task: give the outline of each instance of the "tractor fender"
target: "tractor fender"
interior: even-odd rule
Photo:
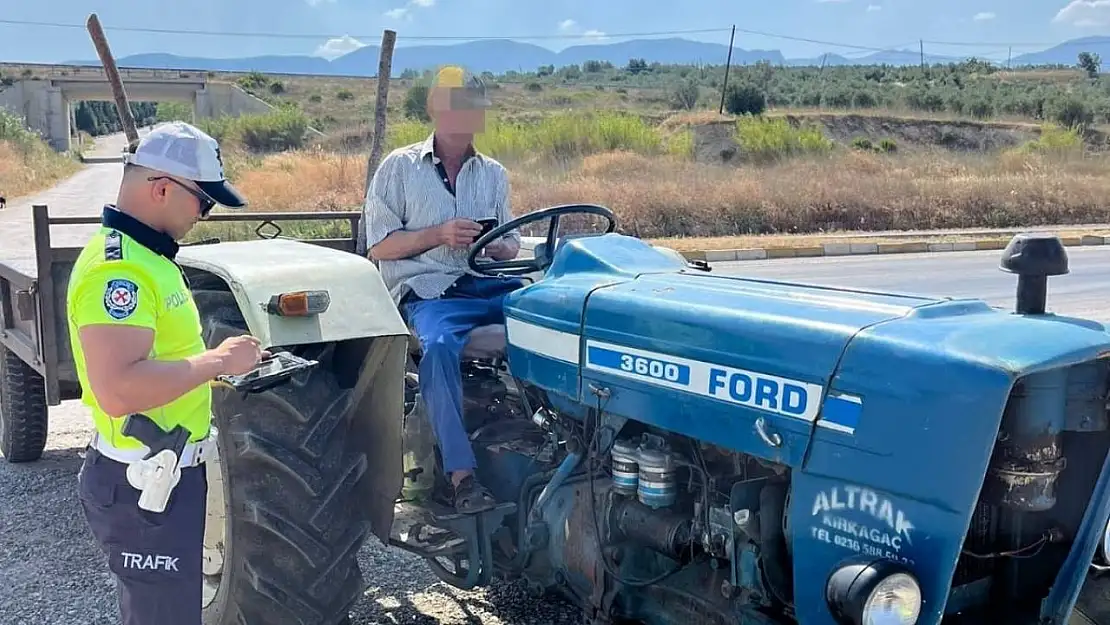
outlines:
[[[264,347],[300,345],[389,336],[409,336],[409,332],[376,266],[368,260],[352,253],[290,239],[265,239],[182,247],[177,257],[180,265],[212,274],[225,282],[234,296],[251,334],[259,339]],[[272,297],[285,293],[306,290],[326,290],[331,301],[326,311],[313,315],[287,317],[266,312]]]

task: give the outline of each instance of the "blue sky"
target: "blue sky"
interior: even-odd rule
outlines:
[[[163,0],[110,0],[95,7],[117,56],[146,52],[163,52],[202,57],[237,57],[264,54],[312,54],[331,57],[363,43],[378,43],[383,28],[394,28],[398,34],[398,46],[449,42],[412,40],[405,37],[483,37],[568,36],[564,39],[538,39],[531,42],[557,50],[577,43],[620,40],[615,34],[696,29],[725,29],[718,32],[679,36],[727,44],[729,26],[801,38],[876,48],[907,47],[917,50],[917,41],[977,43],[977,47],[926,44],[927,53],[960,55],[974,54],[1003,60],[1011,43],[1015,55],[1081,36],[1110,34],[1110,0],[778,0],[760,3],[732,0],[546,0]],[[1,23],[5,20],[83,25],[90,9],[88,0],[0,0],[0,61],[53,62],[76,58],[95,59],[95,53],[84,29]],[[737,32],[737,47],[781,50],[789,57],[813,56],[828,51],[851,57],[867,53],[851,49]],[[307,35],[302,37],[223,36],[115,31],[114,27]]]

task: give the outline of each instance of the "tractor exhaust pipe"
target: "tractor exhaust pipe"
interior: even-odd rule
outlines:
[[[1018,281],[1015,306],[1015,313],[1023,315],[1041,315],[1045,313],[1047,296],[1047,276],[1069,274],[1068,258],[1066,250],[1058,236],[1046,233],[1026,233],[1015,235],[1011,240],[1003,252],[999,266],[1001,270],[1018,275]]]

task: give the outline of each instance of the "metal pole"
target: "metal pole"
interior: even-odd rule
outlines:
[[[731,61],[735,31],[735,25],[732,25],[732,27],[724,77],[722,85],[722,89],[719,110],[719,114],[723,114],[724,109],[728,78]]]
[[[370,154],[368,158],[364,192],[364,199],[368,192],[375,172],[381,159],[385,137],[388,99],[388,93],[391,76],[392,59],[396,35],[396,31],[385,29],[383,34],[377,78],[377,96],[375,108],[375,127]],[[365,226],[361,225],[356,236],[356,250],[358,254],[365,256],[368,252],[365,236]]]

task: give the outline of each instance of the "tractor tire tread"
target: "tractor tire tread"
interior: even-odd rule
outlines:
[[[371,529],[354,493],[368,473],[368,460],[349,435],[351,393],[340,387],[327,361],[282,385],[245,398],[230,389],[214,389],[214,409],[220,434],[220,458],[231,497],[228,510],[231,531],[230,552],[225,558],[225,583],[231,583],[218,624],[278,622],[302,625],[339,625],[364,589],[357,556]],[[245,326],[229,293],[201,291],[194,295],[202,309],[208,347],[215,347],[224,337],[244,333]]]
[[[0,346],[0,417],[3,421],[0,439],[0,453],[8,462],[19,463],[39,460],[46,445],[48,431],[48,408],[46,404],[45,383],[44,378],[7,348]]]

